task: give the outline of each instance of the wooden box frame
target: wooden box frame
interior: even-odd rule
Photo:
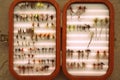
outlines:
[[[15,0],[11,5],[9,11],[9,69],[12,74],[19,80],[41,80],[39,79],[44,80],[50,80],[54,78],[58,73],[60,68],[60,10],[59,6],[55,0]],[[57,17],[56,22],[56,27],[57,25],[56,30],[56,68],[54,72],[50,75],[46,76],[20,76],[14,71],[13,66],[13,30],[14,26],[13,28],[14,23],[13,19],[14,15],[13,17],[14,8],[17,4],[21,2],[26,2],[24,1],[33,2],[37,2],[38,1],[51,3],[55,8],[56,10],[56,16],[57,14],[56,19]]]
[[[106,80],[107,77],[108,79],[108,75],[109,77],[111,73],[112,73],[114,65],[114,12],[112,4],[107,0],[72,0],[68,1],[65,5],[63,10],[62,21],[63,28],[62,31],[63,31],[62,34],[63,32],[62,37],[62,42],[63,40],[62,44],[63,42],[62,47],[62,53],[63,51],[62,58],[62,68],[65,75],[71,80]],[[102,76],[74,76],[69,74],[66,67],[66,38],[67,30],[66,32],[67,28],[66,30],[67,23],[66,25],[67,18],[66,20],[67,12],[67,10],[68,6],[72,4],[73,3],[78,3],[76,2],[83,3],[100,3],[105,4],[108,8],[110,13],[109,14],[110,18],[109,33],[110,37],[109,38],[109,55],[110,53],[109,58],[109,66],[108,70],[106,74]]]

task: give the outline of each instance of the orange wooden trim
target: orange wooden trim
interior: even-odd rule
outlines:
[[[58,73],[60,69],[60,30],[61,32],[60,27],[60,10],[59,6],[55,0],[15,0],[11,5],[10,9],[9,10],[9,69],[12,74],[19,80],[50,80],[54,78]],[[14,8],[17,4],[21,2],[26,2],[24,1],[33,2],[38,1],[51,3],[56,9],[57,16],[55,17],[57,18],[56,21],[56,69],[55,70],[51,75],[47,76],[21,76],[16,73],[13,68],[14,67],[13,64],[13,54],[14,56],[13,51],[13,45],[14,41],[13,43],[13,38],[14,34],[13,36],[13,31],[14,27],[13,29],[14,22],[13,19],[14,15],[13,17]]]
[[[65,5],[63,10],[62,21],[63,28],[62,32],[63,30],[62,34],[63,32],[62,37],[62,42],[63,40],[62,44],[63,42],[62,47],[62,53],[63,51],[62,58],[62,68],[65,75],[71,80],[81,80],[79,79],[84,80],[105,80],[109,77],[113,70],[114,64],[114,10],[112,4],[107,0],[72,0],[68,1]],[[109,54],[110,52],[109,59],[109,66],[108,70],[106,74],[102,76],[74,76],[69,74],[66,68],[66,25],[67,27],[66,20],[67,22],[66,15],[67,17],[67,12],[66,12],[69,5],[73,3],[78,3],[76,2],[85,3],[100,3],[105,4],[108,8],[110,12],[110,16],[109,14],[110,18],[109,35],[110,36],[109,39]]]

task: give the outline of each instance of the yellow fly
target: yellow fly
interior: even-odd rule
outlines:
[[[44,6],[44,4],[40,2],[39,1],[36,5],[36,7],[41,8],[45,7]]]

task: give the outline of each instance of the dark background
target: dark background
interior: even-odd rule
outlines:
[[[114,69],[112,75],[106,80],[120,80],[120,52],[119,54],[120,50],[120,33],[119,35],[120,31],[120,0],[109,0],[113,5],[114,6],[115,14],[115,39],[114,43],[115,41],[114,50]],[[8,65],[9,58],[8,47],[8,42],[0,42],[0,80],[17,80],[10,74],[9,70]],[[4,34],[8,35],[8,13],[10,5],[13,1],[14,0],[0,0],[0,34]],[[59,73],[55,78],[54,80],[68,80],[65,76],[62,71],[62,68]],[[56,0],[59,4],[61,9],[61,13],[64,5],[68,0]]]

